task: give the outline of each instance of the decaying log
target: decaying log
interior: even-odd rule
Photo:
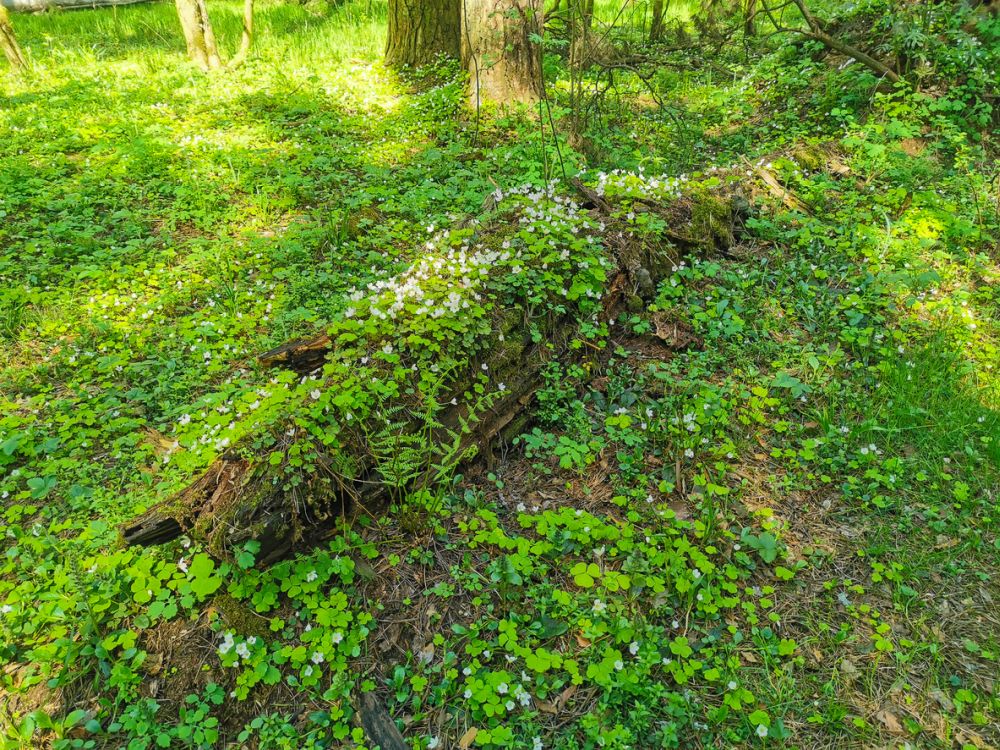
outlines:
[[[307,483],[287,493],[269,476],[266,455],[255,460],[246,447],[223,455],[200,477],[174,498],[156,506],[121,529],[126,543],[159,544],[185,533],[206,542],[213,553],[223,557],[252,539],[259,543],[257,565],[266,565],[328,537],[344,514],[379,514],[404,491],[427,487],[439,479],[431,469],[408,479],[405,488],[386,481],[385,468],[362,438],[344,444],[332,458],[351,460],[351,473],[326,468],[332,457],[319,457]],[[416,415],[399,430],[402,434],[451,448],[458,467],[487,453],[493,444],[523,432],[535,392],[541,387],[546,366],[553,358],[580,357],[581,348],[571,346],[580,335],[580,320],[570,312],[532,313],[531,306],[495,310],[491,336],[472,353],[465,371],[454,374],[449,389],[457,398],[443,400],[436,427],[429,433]],[[604,196],[577,182],[583,205],[602,228],[601,241],[612,263],[601,299],[603,320],[612,319],[638,296],[648,298],[686,254],[714,254],[731,246],[740,216],[734,206],[746,205],[730,196],[700,193],[708,208],[686,195],[658,207],[647,202],[634,210],[656,212],[670,227],[654,240],[633,237]],[[294,341],[260,356],[265,365],[305,374],[318,372],[327,360],[341,356],[331,335],[325,333]],[[505,388],[491,399],[489,407],[476,413],[462,394],[468,393],[485,370]]]

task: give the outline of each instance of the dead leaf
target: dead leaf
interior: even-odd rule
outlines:
[[[478,728],[474,727],[471,727],[463,734],[458,743],[458,747],[462,750],[467,750],[472,744],[478,733]]]
[[[555,702],[557,710],[561,710],[577,691],[577,685],[571,685],[564,689]]]
[[[674,511],[675,515],[678,520],[687,520],[691,515],[687,503],[685,503],[683,499],[678,498],[672,499],[667,503],[669,508]]]
[[[433,643],[429,643],[424,648],[420,649],[417,655],[418,660],[424,664],[428,664],[433,660],[435,652],[435,648]]]
[[[891,734],[906,734],[906,731],[897,717],[890,711],[886,709],[882,709],[876,713],[875,717]]]
[[[928,691],[928,696],[936,701],[940,705],[942,709],[948,712],[952,712],[954,709],[954,704],[947,694],[946,694],[939,688],[935,687]]]
[[[558,709],[556,705],[547,701],[536,699],[535,704],[540,712],[554,715],[558,713]]]
[[[161,671],[163,663],[163,654],[157,653],[146,658],[143,664],[145,671],[150,675],[157,675]]]
[[[935,549],[945,549],[953,547],[958,544],[958,539],[947,537],[943,535],[937,535]]]
[[[591,646],[591,641],[578,632],[575,636],[577,642],[580,647],[585,648]]]

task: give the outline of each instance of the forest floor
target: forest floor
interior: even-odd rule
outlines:
[[[449,62],[407,78],[381,68],[382,8],[351,2],[321,11],[313,5],[262,4],[254,58],[240,71],[205,77],[186,62],[170,4],[15,18],[33,70],[0,94],[0,747],[363,747],[357,696],[373,690],[414,748],[1000,747],[1000,217],[994,144],[952,119],[948,96],[889,91],[856,65],[796,48],[740,63],[724,81],[711,67],[666,70],[654,81],[666,110],[626,85],[581,141],[543,137],[531,112],[467,111],[461,81]],[[123,547],[117,526],[182,487],[214,457],[183,442],[197,427],[215,436],[277,383],[254,356],[344,314],[350,290],[401,271],[419,256],[430,233],[476,213],[492,191],[583,175],[593,183],[616,168],[638,185],[662,173],[711,183],[715,169],[737,174],[752,211],[737,245],[717,257],[692,257],[678,265],[651,305],[622,316],[598,342],[599,357],[550,365],[527,433],[452,481],[380,518],[356,518],[323,546],[263,571],[253,567],[253,548],[234,561],[215,560],[188,539],[151,549]],[[211,3],[223,45],[236,47],[239,3]]]

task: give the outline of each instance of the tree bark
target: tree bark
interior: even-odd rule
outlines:
[[[591,50],[591,33],[594,10],[594,0],[571,0],[568,4],[570,12],[570,27],[571,31],[570,52],[570,67],[575,70],[581,70],[587,67]]]
[[[27,68],[27,63],[22,51],[16,39],[6,8],[0,5],[0,47],[2,47],[5,55],[12,68],[16,71],[21,71]]]
[[[226,66],[231,69],[235,69],[241,66],[246,60],[249,54],[253,41],[254,0],[244,0],[244,6],[242,32],[240,47],[237,53]]]
[[[666,7],[667,3],[663,0],[653,0],[652,9],[652,14],[649,37],[650,41],[654,43],[661,40],[663,33],[663,26]]]
[[[474,107],[486,100],[501,103],[538,100],[542,93],[542,50],[539,42],[543,28],[544,9],[541,0],[463,0],[461,50],[463,63],[470,76],[470,100]]]
[[[478,335],[466,371],[452,374],[430,427],[422,411],[409,405],[404,392],[378,407],[368,419],[337,438],[329,453],[319,453],[293,482],[272,465],[282,446],[266,439],[269,434],[296,446],[296,432],[307,428],[292,410],[279,424],[262,427],[212,464],[208,470],[178,494],[121,528],[128,544],[160,544],[185,533],[205,542],[212,553],[225,558],[252,540],[258,542],[257,564],[266,565],[329,537],[343,515],[380,514],[400,495],[430,487],[444,479],[435,457],[403,480],[392,476],[393,461],[403,443],[446,447],[455,458],[451,472],[486,454],[497,441],[522,433],[528,424],[530,403],[543,383],[546,364],[555,358],[580,358],[593,354],[590,348],[571,345],[579,338],[581,321],[571,312],[532,314],[532,305],[509,301],[497,307],[489,331]],[[738,213],[732,198],[694,191],[664,204],[643,203],[635,210],[655,212],[669,227],[657,238],[634,236],[600,195],[577,182],[583,203],[600,223],[607,258],[612,260],[601,298],[604,320],[612,319],[638,298],[651,299],[656,283],[666,278],[684,255],[717,253],[732,244]],[[357,352],[343,351],[327,333],[297,341],[261,356],[262,363],[305,374],[316,374],[326,361],[355,365]],[[469,399],[483,373],[506,385],[492,396],[486,408],[474,409]],[[380,447],[373,435],[388,427],[388,414],[394,414],[391,435],[412,441]],[[343,384],[328,379],[322,387],[335,393]],[[369,347],[382,348],[383,340],[367,342]],[[349,474],[332,466],[350,466]],[[450,344],[463,350],[470,344]]]
[[[439,54],[458,58],[460,51],[461,15],[461,0],[388,0],[388,25],[385,53],[385,64],[392,66],[418,66],[431,63]]]
[[[179,18],[185,38],[189,58],[195,62],[205,71],[221,68],[221,60],[218,51],[214,33],[208,13],[205,0],[175,0]]]
[[[756,36],[756,26],[757,0],[745,0],[744,11],[744,33],[745,37],[750,38]]]

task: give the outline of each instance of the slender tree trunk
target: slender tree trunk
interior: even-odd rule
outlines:
[[[204,0],[175,0],[177,10],[186,42],[189,57],[204,70],[216,69],[221,67],[221,60],[219,55],[215,38]]]
[[[216,40],[208,12],[206,0],[197,0],[201,19],[201,26],[209,61],[209,67],[212,69],[220,68],[222,64],[218,49]]]
[[[664,17],[667,3],[663,0],[653,0],[652,9],[652,14],[649,38],[651,42],[658,42],[662,38]]]
[[[744,13],[744,35],[749,38],[756,36],[756,24],[757,0],[745,0]]]
[[[461,15],[461,0],[388,0],[388,27],[385,54],[385,63],[393,66],[406,65],[417,66],[430,63],[437,55],[460,56]]]
[[[462,60],[470,76],[470,97],[474,106],[483,101],[507,102],[536,100],[541,96],[542,76],[542,50],[539,41],[542,33],[544,12],[542,0],[463,0],[462,34],[461,39]]]
[[[579,70],[585,68],[591,48],[591,33],[594,10],[594,0],[569,0],[571,39],[570,48],[570,64],[573,69]]]
[[[254,0],[244,0],[244,8],[242,34],[240,47],[236,55],[232,58],[228,64],[229,69],[236,69],[244,63],[252,46],[253,40],[253,30]]]
[[[0,46],[11,66],[16,71],[24,70],[27,66],[26,60],[14,35],[13,27],[10,22],[7,10],[0,4]]]

